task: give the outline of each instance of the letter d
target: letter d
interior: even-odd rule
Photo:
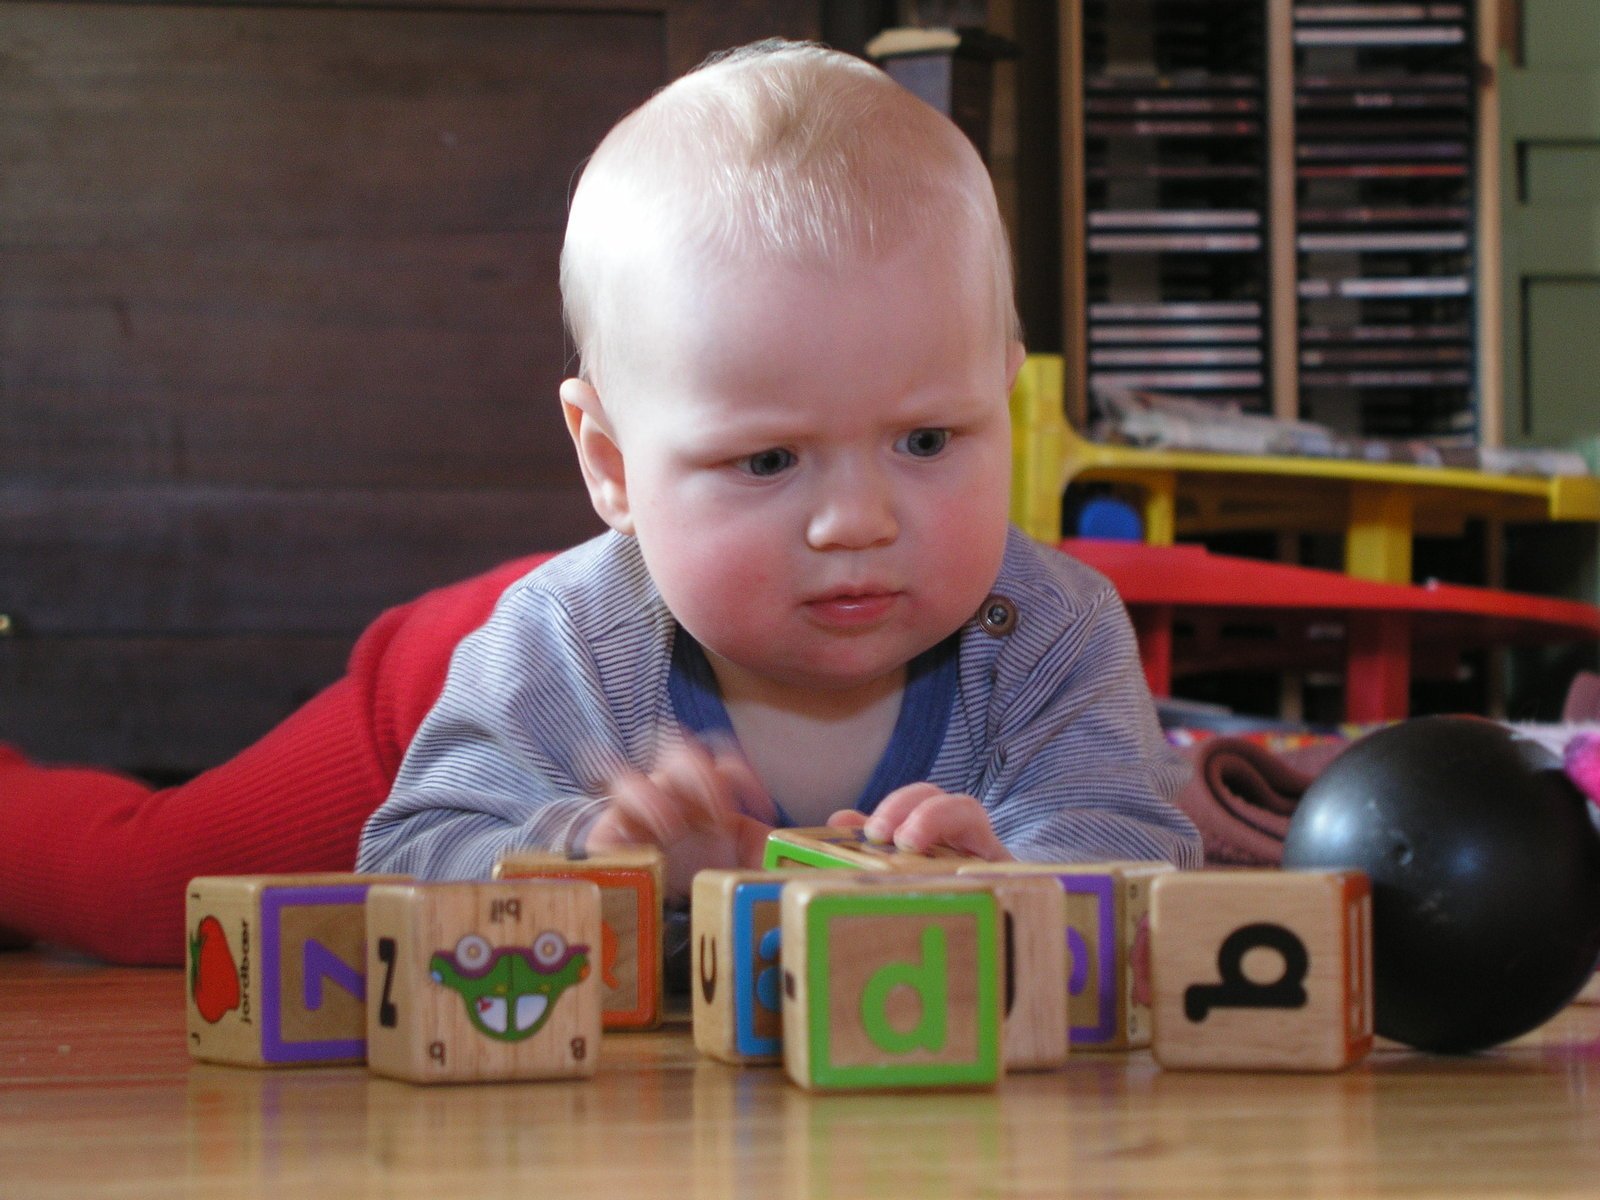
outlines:
[[[946,935],[940,927],[929,925],[921,933],[921,963],[901,962],[885,965],[870,977],[862,993],[861,1014],[863,1029],[878,1048],[890,1054],[905,1054],[919,1048],[935,1054],[944,1048],[947,1032]],[[920,1012],[916,1025],[908,1031],[897,1030],[889,1021],[887,1009],[890,993],[899,986],[909,987],[918,994]]]

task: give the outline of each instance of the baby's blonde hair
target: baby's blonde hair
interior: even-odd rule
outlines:
[[[993,311],[1006,339],[1020,339],[1009,248],[991,182],[975,149],[954,124],[865,61],[810,43],[767,41],[722,54],[666,87],[612,128],[590,159],[573,196],[561,259],[561,286],[566,320],[579,354],[581,374],[597,386],[613,337],[605,322],[642,270],[663,268],[662,249],[686,251],[692,261],[821,265],[871,262],[919,237],[941,243],[941,251],[982,262],[993,297]]]

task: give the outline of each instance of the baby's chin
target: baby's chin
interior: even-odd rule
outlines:
[[[843,701],[853,698],[862,699],[900,687],[905,681],[907,660],[902,661],[898,656],[892,660],[861,667],[851,665],[829,670],[826,664],[807,663],[803,668],[774,671],[765,678],[774,690],[800,695],[810,694],[818,698],[820,702]]]
[[[875,684],[903,681],[906,669],[911,662],[941,644],[963,627],[959,622],[947,631],[936,634],[924,632],[895,638],[892,645],[871,646],[866,638],[860,644],[852,645],[847,637],[839,639],[839,643],[792,664],[792,673],[798,683],[820,691],[847,692],[870,687]]]

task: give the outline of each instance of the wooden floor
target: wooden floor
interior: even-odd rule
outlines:
[[[1147,1055],[1081,1056],[1060,1073],[1011,1077],[992,1093],[809,1097],[788,1084],[780,1069],[733,1069],[697,1057],[683,1019],[656,1033],[607,1035],[599,1074],[592,1082],[424,1088],[373,1078],[356,1068],[264,1072],[191,1064],[184,1043],[181,972],[107,968],[31,953],[0,954],[0,1197],[237,1197],[302,1195],[335,1198],[627,1197],[959,1197],[1600,1196],[1600,1008],[1574,1008],[1517,1045],[1468,1059],[1433,1058],[1386,1047],[1363,1066],[1337,1076],[1183,1074],[1160,1072]]]

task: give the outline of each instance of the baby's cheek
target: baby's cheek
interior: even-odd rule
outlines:
[[[777,574],[761,564],[756,554],[732,546],[709,543],[688,560],[680,562],[670,581],[657,578],[664,597],[677,618],[701,644],[739,660],[748,656],[751,646],[771,640],[771,628],[786,606],[778,591]]]
[[[774,559],[772,537],[732,536],[708,536],[695,549],[692,581],[686,580],[701,596],[701,602],[708,607],[738,611],[754,603],[772,604],[781,585],[782,573]]]

